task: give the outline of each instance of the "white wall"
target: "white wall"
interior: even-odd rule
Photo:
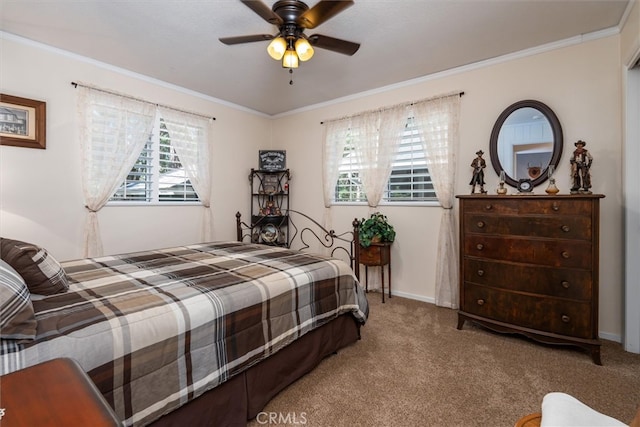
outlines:
[[[293,174],[292,187],[295,192],[292,202],[295,208],[322,218],[321,148],[323,133],[321,121],[373,108],[435,96],[454,91],[463,91],[456,190],[463,195],[470,191],[468,184],[471,177],[470,163],[479,148],[489,153],[489,139],[493,125],[502,111],[517,100],[530,99],[542,101],[554,110],[562,124],[565,141],[565,149],[556,175],[557,183],[563,194],[569,191],[569,155],[576,140],[584,139],[595,159],[593,169],[594,192],[607,195],[601,204],[600,327],[602,337],[619,340],[621,335],[622,286],[621,161],[621,88],[619,58],[619,37],[615,35],[483,67],[470,67],[375,93],[365,96],[280,117],[275,124],[272,148],[286,149]],[[437,207],[394,207],[384,206],[379,209],[388,216],[397,229],[397,240],[392,247],[393,269],[393,285],[398,294],[433,302],[435,291],[436,244],[441,210]],[[334,207],[334,229],[348,228],[353,218],[368,215],[367,207]],[[495,191],[497,176],[489,166],[486,176],[489,191]],[[544,194],[544,187],[535,191]]]
[[[271,138],[271,120],[177,88],[80,58],[9,37],[1,38],[0,91],[6,94],[45,101],[47,105],[47,149],[43,150],[4,146],[0,147],[0,235],[38,244],[50,250],[56,258],[63,260],[81,257],[85,211],[82,197],[79,142],[76,133],[76,89],[69,83],[79,81],[138,97],[146,100],[216,117],[213,127],[214,141],[211,151],[213,187],[212,191],[213,229],[215,239],[235,239],[235,211],[247,212],[249,204],[247,177],[251,168],[256,166],[258,148],[268,145]],[[98,213],[106,255],[197,242],[201,240],[200,234],[203,208],[190,206],[147,207],[106,207]]]

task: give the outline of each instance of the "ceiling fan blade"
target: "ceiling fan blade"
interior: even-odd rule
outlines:
[[[241,0],[242,4],[243,3],[266,21],[274,25],[279,26],[283,24],[283,21],[281,17],[272,11],[272,9],[260,0]]]
[[[347,8],[353,5],[354,1],[344,1],[322,0],[310,9],[309,9],[300,16],[297,21],[298,25],[307,29],[312,29],[316,27],[330,19]]]
[[[249,35],[243,36],[227,37],[219,38],[219,41],[225,44],[230,45],[262,41],[273,40],[274,36],[266,34],[260,34],[256,35]]]
[[[309,42],[312,46],[333,51],[339,53],[347,55],[354,55],[358,50],[361,44],[318,34],[315,34],[308,37]]]

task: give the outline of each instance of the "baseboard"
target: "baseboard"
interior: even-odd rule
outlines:
[[[392,296],[394,297],[396,296],[409,299],[416,300],[433,304],[435,304],[435,299],[433,298],[427,297],[420,295],[413,294],[399,291],[392,290]],[[380,293],[380,288],[375,289],[369,289],[369,292]],[[385,291],[388,292],[388,290]]]
[[[622,343],[622,340],[621,335],[614,334],[600,331],[598,336],[602,339],[619,343]]]

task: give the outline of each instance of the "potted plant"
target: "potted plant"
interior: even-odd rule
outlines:
[[[382,266],[388,265],[389,288],[389,297],[391,297],[391,272],[390,268],[391,258],[390,244],[395,240],[396,233],[393,227],[388,221],[387,217],[379,212],[375,212],[367,219],[362,219],[359,223],[359,247],[357,253],[359,263],[365,265],[365,272],[367,276],[365,288],[368,293],[368,267],[381,267],[380,271],[382,288],[382,301],[384,304],[384,274]]]
[[[393,226],[388,222],[388,218],[379,212],[375,212],[367,219],[363,218],[359,223],[359,237],[360,247],[367,248],[373,243],[392,243],[395,239],[396,233]]]

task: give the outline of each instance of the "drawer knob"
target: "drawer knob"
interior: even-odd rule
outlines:
[[[485,270],[480,269],[477,271],[477,275],[479,276],[483,276],[485,272],[483,271]]]
[[[563,225],[561,228],[563,232],[568,232],[570,231],[570,227],[566,225]]]
[[[484,228],[485,224],[484,221],[478,221],[477,223],[477,227],[480,228]]]
[[[554,202],[552,205],[552,210],[557,211],[559,211],[560,208],[558,204]]]
[[[564,279],[561,283],[562,287],[566,289],[569,289],[570,285],[571,284],[567,281],[564,281]]]
[[[565,323],[569,323],[571,319],[570,318],[568,315],[562,315],[561,320]]]
[[[487,204],[485,207],[485,210],[489,211],[493,209],[493,206],[491,204]]]
[[[570,256],[569,252],[565,251],[563,251],[561,255],[562,255],[562,257],[566,259],[570,258]]]
[[[478,244],[477,244],[476,248],[479,250],[483,250],[484,246],[484,245],[480,243]]]
[[[477,302],[478,305],[481,306],[485,304],[485,301],[482,299],[478,299]]]

